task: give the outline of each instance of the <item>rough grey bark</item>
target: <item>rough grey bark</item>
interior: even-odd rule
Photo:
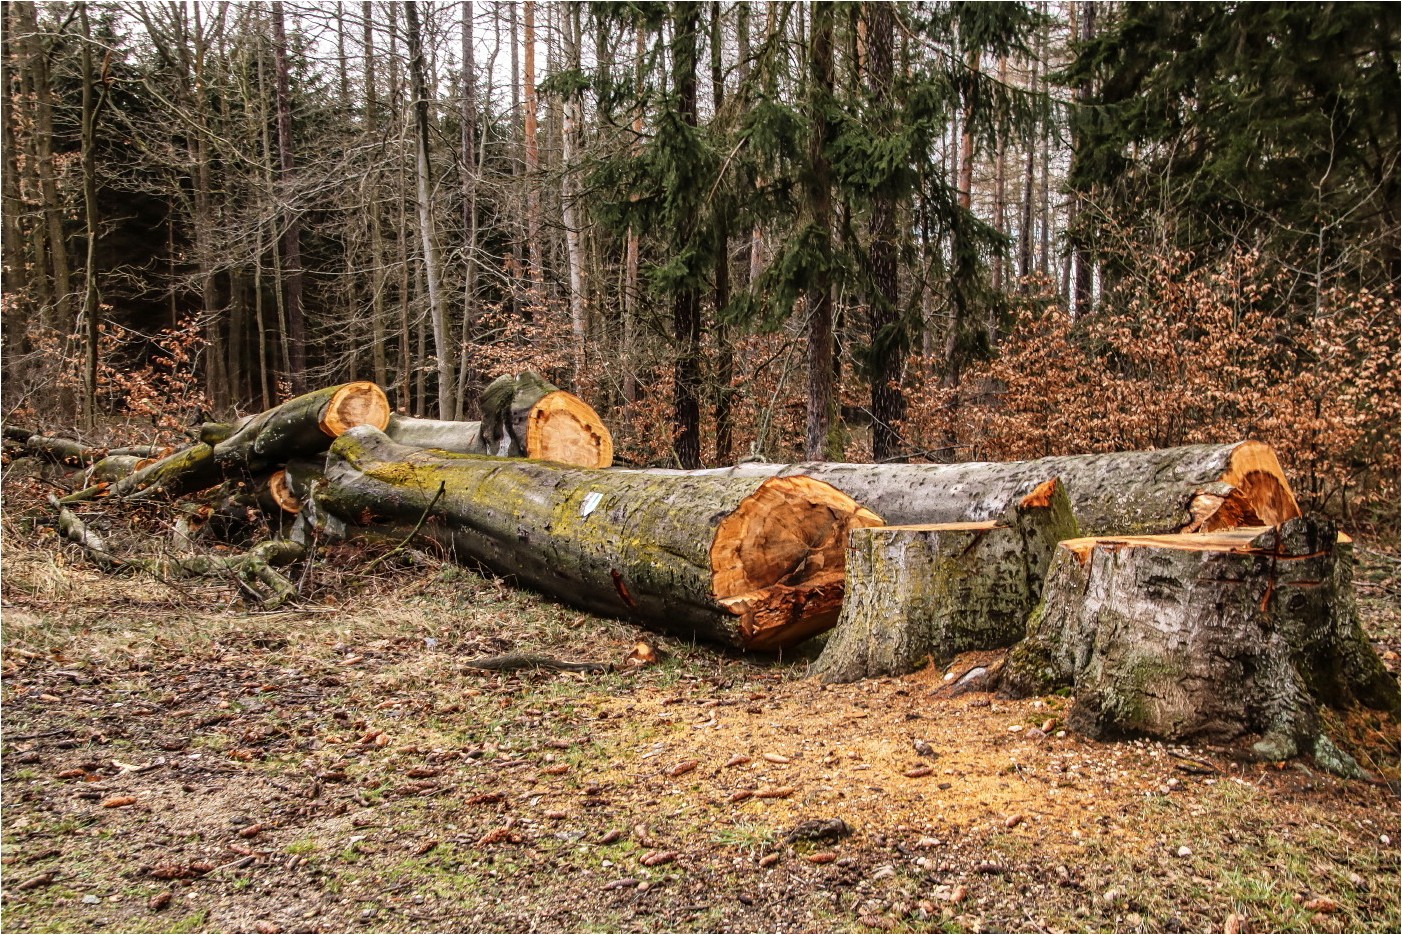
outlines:
[[[316,509],[354,527],[412,529],[452,550],[455,555],[591,612],[634,619],[648,627],[747,649],[778,649],[832,626],[839,610],[844,546],[849,528],[880,523],[879,519],[829,487],[801,478],[771,479],[696,478],[683,485],[666,476],[573,469],[543,462],[442,454],[399,445],[371,427],[359,427],[336,440],[327,458],[324,481],[314,491]]]
[[[1023,638],[1026,619],[1039,599],[1045,574],[1058,542],[1079,534],[1064,486],[1052,479],[1009,509],[997,523],[890,526],[855,530],[850,534],[842,615],[813,670],[825,682],[850,682],[858,679],[909,673],[929,664],[943,665],[964,651],[1003,648]]]
[[[832,485],[893,524],[940,523],[992,520],[1048,477],[1060,477],[1085,535],[1155,534],[1285,521],[1300,513],[1271,448],[1255,441],[1222,445],[1199,445],[1149,451],[1051,457],[1024,462],[937,464],[750,463],[696,472],[675,472],[695,476],[763,477],[802,474]]]
[[[1352,600],[1352,545],[1329,524],[1301,517],[1279,526],[1197,535],[1070,540],[1057,549],[1039,605],[1029,621],[1027,638],[1011,652],[1004,671],[1003,692],[1015,696],[1044,693],[1070,685],[1076,699],[1067,724],[1094,737],[1139,733],[1172,740],[1263,734],[1253,749],[1273,761],[1308,749],[1327,761],[1340,756],[1321,732],[1317,706],[1361,702],[1379,708],[1396,709],[1398,687],[1362,634]]]

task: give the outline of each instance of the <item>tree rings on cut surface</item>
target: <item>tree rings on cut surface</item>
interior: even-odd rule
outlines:
[[[527,457],[593,468],[606,468],[612,464],[613,448],[611,434],[594,409],[576,396],[562,389],[544,395],[530,410],[527,419],[525,445]]]
[[[339,386],[326,403],[320,415],[319,426],[326,435],[333,438],[338,437],[353,427],[360,425],[370,425],[383,432],[389,422],[391,411],[386,395],[376,383],[365,381],[358,381]]]
[[[880,518],[831,486],[804,476],[769,478],[720,522],[710,548],[714,593],[719,603],[740,617],[740,634],[745,648],[762,650],[791,645],[832,627],[840,613],[844,588],[847,537],[850,530],[883,525]]]

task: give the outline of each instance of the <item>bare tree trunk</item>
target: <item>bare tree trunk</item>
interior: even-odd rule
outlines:
[[[441,269],[432,201],[432,174],[429,149],[429,100],[417,2],[410,0],[405,5],[416,135],[417,198],[418,218],[423,254],[425,283],[438,373],[437,396],[439,416],[444,419],[452,418],[454,406],[455,374],[455,358],[445,300],[441,287]]]
[[[719,210],[715,212],[716,229],[714,233],[715,256],[713,304],[715,317],[716,384],[716,400],[714,408],[716,460],[724,464],[730,460],[733,443],[732,406],[732,383],[734,372],[734,351],[728,326],[721,317],[730,300],[729,217]],[[721,4],[716,4],[710,7],[711,43],[710,56],[713,102],[713,110],[718,114],[724,105],[725,93],[723,62],[724,35]]]
[[[371,328],[373,379],[378,386],[388,385],[388,366],[386,348],[384,293],[386,286],[385,254],[383,240],[380,177],[381,158],[374,158],[366,176],[365,184],[367,215],[371,247]],[[365,131],[367,139],[376,140],[379,105],[376,79],[373,30],[372,24],[373,6],[370,0],[363,0],[362,4],[365,83]],[[378,153],[383,156],[382,146]]]
[[[625,260],[625,273],[623,303],[622,341],[623,395],[625,402],[635,402],[639,396],[635,362],[635,326],[639,286],[639,234],[631,225],[627,233]],[[646,51],[644,26],[639,22],[636,31],[635,66],[635,92],[638,104],[633,123],[632,151],[636,154],[640,151],[643,122],[644,56]]]
[[[539,297],[543,289],[542,258],[539,217],[540,210],[536,179],[539,169],[539,158],[537,142],[537,100],[535,70],[535,3],[531,0],[524,0],[524,73],[523,77],[525,104],[524,127],[527,250],[529,259],[527,288]]]
[[[562,214],[567,252],[570,318],[573,341],[572,352],[573,380],[577,388],[583,376],[588,336],[588,310],[584,289],[583,266],[575,161],[578,157],[580,125],[582,121],[582,104],[579,91],[571,91],[563,102],[562,153]],[[580,28],[581,4],[570,4],[563,12],[563,27],[565,67],[577,71],[580,67]]]
[[[828,133],[826,108],[833,89],[833,10],[829,4],[820,4],[812,10],[812,37],[809,49],[809,117],[812,127],[809,140],[809,174],[804,186],[803,203],[810,235],[819,254],[819,270],[808,286],[808,389],[805,456],[813,460],[831,460],[839,455],[833,437],[833,421],[836,405],[832,364],[834,343],[831,280],[826,267],[831,249],[832,204],[831,171],[825,149]]]
[[[874,291],[870,298],[872,363],[871,367],[872,458],[878,462],[885,461],[901,453],[901,440],[897,426],[905,414],[905,400],[900,385],[904,356],[905,335],[899,320],[897,269],[896,203],[893,195],[882,190],[873,198],[869,226],[870,237],[869,260]],[[887,3],[867,2],[864,7],[867,24],[868,56],[868,88],[881,130],[894,131],[894,41],[895,9]]]
[[[476,154],[476,98],[474,46],[474,3],[464,0],[461,5],[462,41],[462,88],[460,109],[464,246],[464,268],[463,319],[460,346],[463,356],[458,373],[458,383],[454,408],[455,418],[461,420],[465,414],[465,399],[473,368],[467,358],[466,352],[476,318],[477,261],[477,215],[476,192],[478,177],[478,166]]]
[[[678,287],[673,299],[673,321],[675,346],[674,393],[674,453],[681,468],[700,467],[700,415],[699,396],[701,380],[700,305],[697,287],[689,283]],[[673,72],[673,90],[681,118],[688,127],[697,127],[697,51],[699,24],[699,6],[684,4],[673,8],[672,64]],[[694,219],[687,219],[681,239],[684,244],[694,235]]]
[[[1007,236],[1007,208],[1006,187],[1007,165],[1007,127],[999,126],[996,146],[994,188],[994,222],[998,235]],[[1006,263],[1006,251],[1000,247],[993,257],[992,286],[995,293],[1003,292]],[[998,80],[1001,86],[1007,86],[1007,55],[1000,55],[998,61]],[[989,330],[991,345],[996,338],[997,324],[995,312],[990,311]]]
[[[1072,243],[1075,266],[1075,314],[1079,316],[1087,314],[1092,310],[1093,298],[1093,271],[1090,251],[1088,245],[1090,223],[1086,198],[1081,192],[1076,194],[1073,205],[1074,216],[1069,226],[1072,232]],[[1080,42],[1089,43],[1094,36],[1096,10],[1095,3],[1087,1],[1082,4],[1080,27]],[[1094,89],[1089,78],[1078,86],[1076,93],[1077,102],[1083,109],[1088,106]],[[1080,153],[1080,140],[1077,141],[1075,160]]]
[[[96,423],[99,340],[98,316],[99,296],[96,274],[96,247],[99,225],[96,178],[95,130],[99,112],[106,98],[105,86],[100,95],[94,85],[101,79],[94,73],[91,47],[92,36],[87,2],[78,4],[78,13],[82,32],[81,67],[83,72],[81,141],[85,228],[86,232],[85,287],[83,313],[85,345],[82,416],[85,427],[91,431]]]
[[[1034,201],[1033,194],[1036,181],[1036,164],[1037,146],[1034,138],[1028,140],[1022,191],[1021,211],[1019,225],[1019,246],[1017,274],[1019,278],[1019,292],[1026,292],[1025,279],[1033,272],[1033,226],[1034,222],[1033,207]],[[1030,60],[1031,72],[1028,79],[1028,90],[1035,90],[1038,82],[1038,69],[1043,57],[1040,52]],[[1039,131],[1045,134],[1046,128],[1039,123]]]
[[[283,234],[284,300],[288,326],[287,342],[289,350],[291,372],[289,376],[293,393],[300,394],[306,391],[306,332],[303,308],[303,273],[300,252],[300,216],[291,204],[295,174],[294,168],[289,68],[282,4],[271,4],[274,45],[278,151],[282,196],[287,202]]]

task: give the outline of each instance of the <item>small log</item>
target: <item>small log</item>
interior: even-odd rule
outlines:
[[[608,467],[612,462],[612,436],[595,411],[577,397],[550,384],[531,372],[499,377],[485,388],[479,399],[484,418],[479,422],[459,422],[417,419],[395,414],[384,431],[386,435],[398,443],[448,452],[537,459],[592,468]]]
[[[96,462],[88,469],[84,479],[87,485],[115,482],[154,462],[151,458],[132,455],[109,455]]]
[[[1027,638],[1010,652],[1001,691],[1014,696],[1041,694],[1070,685],[1076,699],[1067,724],[1088,735],[1144,734],[1171,740],[1264,734],[1255,751],[1271,759],[1283,759],[1310,747],[1323,760],[1337,753],[1320,732],[1317,705],[1362,704],[1396,710],[1397,685],[1362,634],[1352,597],[1352,543],[1327,523],[1301,518],[1276,527],[1239,529],[1199,535],[1072,539],[1059,544],[1040,603],[1029,622]]]
[[[1041,484],[995,522],[886,526],[852,531],[847,554],[847,582],[841,617],[813,670],[825,682],[849,682],[864,678],[909,673],[931,662],[941,666],[962,652],[1005,647],[1024,637],[1026,619],[1040,596],[1045,573],[1058,542],[1078,534],[1065,488],[1054,478]]]
[[[162,496],[174,498],[213,487],[225,479],[263,476],[293,457],[315,455],[325,450],[331,440],[351,426],[365,423],[382,429],[389,421],[390,409],[383,391],[373,383],[355,382],[314,391],[287,401],[264,412],[245,418],[224,435],[222,424],[207,423],[200,435],[220,439],[214,443],[203,441],[169,454],[109,485],[98,484],[63,498],[65,504],[106,496],[128,499],[146,499]]]
[[[896,525],[992,521],[1048,477],[1059,477],[1066,487],[1081,530],[1088,535],[1132,535],[1208,531],[1236,526],[1278,524],[1301,514],[1273,449],[1259,442],[1247,441],[1234,444],[1188,446],[1161,450],[1050,457],[1025,462],[933,464],[748,463],[720,469],[670,473],[693,476],[763,477],[801,474],[832,485]]]
[[[849,529],[880,524],[879,518],[829,486],[804,477],[750,479],[708,478],[684,484],[649,474],[586,470],[538,461],[445,454],[397,444],[371,427],[357,427],[334,442],[327,458],[324,481],[315,485],[315,505],[353,527],[415,531],[450,548],[455,555],[592,612],[634,619],[649,627],[747,649],[768,650],[785,647],[830,627],[840,611],[845,545]]]

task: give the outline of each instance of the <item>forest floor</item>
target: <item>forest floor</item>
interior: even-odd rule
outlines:
[[[102,576],[56,545],[47,528],[23,531],[7,517],[3,545],[3,930],[12,932],[353,931],[1399,931],[1398,728],[1391,717],[1337,717],[1332,726],[1377,781],[1339,780],[1307,761],[1255,764],[1231,748],[1186,747],[1141,741],[1099,744],[1059,730],[1065,698],[1008,702],[980,693],[939,700],[943,671],[827,688],[806,677],[807,659],[757,660],[729,656],[572,611],[413,552],[371,566],[345,546],[321,555],[303,585],[317,596],[307,606],[270,614],[242,608],[229,588]],[[464,667],[468,658],[520,649],[576,660],[620,661],[639,638],[663,650],[659,664],[598,675],[537,670],[498,674]],[[1396,669],[1399,623],[1397,561],[1364,551],[1359,590],[1370,635]],[[789,835],[802,821],[840,819],[851,834],[821,841]]]

